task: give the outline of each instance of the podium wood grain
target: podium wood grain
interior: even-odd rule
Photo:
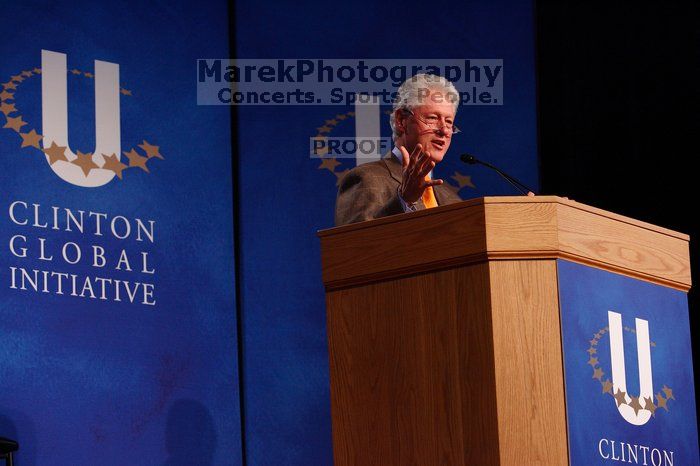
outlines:
[[[568,458],[566,414],[556,268],[555,260],[494,261],[490,263],[491,315],[493,326],[495,381],[497,397],[501,465],[568,465]]]
[[[497,413],[491,322],[484,310],[490,306],[487,288],[489,269],[487,263],[472,266],[375,283],[359,289],[337,290],[327,294],[329,340],[331,349],[332,409],[335,465],[499,465]]]

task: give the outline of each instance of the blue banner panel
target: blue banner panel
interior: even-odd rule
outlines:
[[[0,45],[0,153],[4,162],[0,176],[0,434],[20,442],[17,465],[233,465],[241,463],[234,273],[230,133],[230,108],[197,107],[193,68],[199,56],[228,56],[227,7],[225,0],[155,2],[85,1],[66,2],[26,1],[3,4],[3,33]]]
[[[240,168],[240,226],[243,371],[242,383],[245,405],[246,449],[249,465],[332,465],[331,419],[324,293],[321,280],[318,229],[332,227],[338,179],[359,163],[352,147],[336,157],[311,157],[312,141],[361,136],[390,137],[389,105],[242,105],[238,107],[237,151]],[[282,3],[236,0],[235,20],[236,58],[243,60],[266,59],[347,59],[355,62],[359,59],[403,60],[417,64],[425,60],[486,59],[503,60],[503,103],[498,105],[460,106],[455,122],[463,131],[455,137],[444,161],[435,168],[435,175],[444,179],[464,198],[517,193],[508,183],[482,167],[466,166],[457,160],[465,150],[492,162],[533,187],[538,185],[537,168],[533,15],[531,2],[476,1],[458,2],[434,11],[424,2],[383,3],[370,1]]]
[[[570,455],[571,466],[584,466],[624,463],[656,466],[699,465],[695,396],[687,299],[683,292],[593,268],[560,260],[558,265]]]

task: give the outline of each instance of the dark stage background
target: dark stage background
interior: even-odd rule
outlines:
[[[537,58],[540,168],[543,193],[565,196],[581,202],[689,234],[694,285],[689,295],[691,329],[698,324],[698,306],[697,275],[700,257],[698,215],[693,204],[698,187],[695,160],[698,154],[698,99],[700,35],[698,24],[699,2],[635,2],[624,5],[601,1],[583,3],[569,0],[536,1]],[[694,361],[698,361],[698,333],[694,332]]]

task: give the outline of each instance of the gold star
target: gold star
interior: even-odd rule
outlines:
[[[660,392],[659,391],[656,395],[657,404],[656,402],[656,404],[658,408],[664,408],[667,412],[668,410],[667,405],[667,401],[663,396],[662,397]]]
[[[639,410],[643,409],[642,408],[641,404],[639,402],[639,398],[637,397],[631,397],[631,401],[628,405],[633,408],[635,412],[635,415],[637,415]]]
[[[594,334],[594,336],[596,339],[600,339],[601,337],[601,335],[599,331],[598,333]]]
[[[653,399],[650,397],[646,397],[648,398],[644,398],[645,404],[645,409],[649,410],[652,414],[654,417],[655,415],[656,407],[653,402]]]
[[[338,162],[335,158],[323,158],[321,162],[321,165],[317,168],[320,169],[325,169],[331,170],[329,171],[334,172],[336,167],[342,163]]]
[[[476,188],[475,187],[471,180],[471,176],[467,176],[463,175],[456,171],[455,171],[451,178],[455,180],[458,184],[459,185],[459,189],[461,189],[466,186],[468,186],[472,188]]]
[[[675,399],[673,395],[672,389],[664,385],[662,389],[667,400],[670,399]]]
[[[35,68],[34,67],[33,72],[37,74],[41,74],[41,69],[39,68]]]
[[[355,116],[355,112],[347,112],[347,115],[350,116],[354,117]]]
[[[40,149],[39,141],[44,137],[38,134],[33,128],[30,132],[26,133],[19,133],[23,140],[20,148],[30,147],[34,147]]]
[[[0,100],[3,100],[14,99],[14,94],[10,93],[5,90],[4,89],[2,93],[0,93]]]
[[[61,160],[62,161],[68,161],[65,155],[65,151],[67,147],[58,146],[53,140],[49,148],[45,148],[43,151],[48,157],[50,165],[53,165],[57,161]]]
[[[6,116],[12,113],[17,111],[15,107],[15,104],[10,104],[3,102],[0,105],[0,112],[4,113]]]
[[[19,132],[22,126],[27,125],[27,123],[23,121],[22,120],[22,116],[16,117],[11,117],[7,116],[7,121],[3,128],[10,128],[16,131],[17,132]]]
[[[145,171],[145,172],[149,173],[146,163],[148,159],[139,155],[133,148],[129,153],[125,152],[122,153],[128,158],[129,162],[129,167],[138,167]]]
[[[104,154],[103,155],[105,162],[102,168],[104,169],[113,171],[119,179],[122,179],[122,171],[127,168],[127,165],[121,163],[118,157],[114,154],[108,156]]]
[[[131,91],[123,88],[119,91],[124,95],[130,95],[128,96],[132,95]]]
[[[610,393],[612,396],[612,389],[613,385],[608,378],[602,384],[602,393]]]
[[[71,72],[72,74],[77,75],[81,74],[81,71],[77,69],[72,69]]]
[[[616,401],[618,407],[623,404],[626,404],[626,401],[625,392],[618,389],[617,390],[614,395],[613,395]]]
[[[656,347],[656,343],[652,341],[651,343],[650,341],[650,346],[655,347]]]
[[[592,346],[596,346],[598,342],[596,339],[593,339],[589,341],[590,345]]]
[[[335,126],[338,122],[337,120],[333,119],[329,120],[325,120],[325,124]]]
[[[341,120],[341,121],[346,119],[347,117],[347,116],[343,114],[339,114],[335,116],[336,119]]]
[[[592,347],[588,347],[590,348],[587,351],[589,354],[590,355],[597,353],[597,349]]]
[[[592,378],[596,379],[600,381],[601,380],[604,373],[601,368],[595,368]]]
[[[89,78],[92,78],[94,75],[93,74],[89,72],[82,73],[85,74],[83,75]]]
[[[11,76],[11,81],[16,81],[14,82],[20,83],[25,79],[23,76],[19,75],[14,75],[16,76]]]
[[[96,165],[92,159],[92,153],[83,153],[79,150],[76,155],[78,156],[71,162],[80,167],[87,178],[90,171],[93,169],[99,168],[97,164]]]
[[[159,152],[159,146],[152,145],[150,144],[145,140],[143,140],[143,144],[139,144],[138,147],[142,148],[146,153],[148,158],[156,157],[160,159],[164,159],[164,158]]]
[[[316,128],[319,133],[327,133],[331,131],[333,129],[329,126],[325,125],[321,127]]]
[[[10,80],[6,83],[3,83],[2,85],[5,90],[16,90],[16,86],[14,82]]]
[[[33,76],[33,73],[30,71],[25,71],[27,70],[23,71],[22,71],[21,75],[25,77],[29,77]]]
[[[590,358],[587,363],[593,367],[595,367],[598,363],[598,359],[593,357],[594,356],[590,356]]]

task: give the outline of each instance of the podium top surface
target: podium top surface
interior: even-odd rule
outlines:
[[[562,258],[686,291],[691,287],[688,235],[556,196],[506,196],[480,198],[412,213],[388,217],[319,231],[321,243],[323,281],[327,289],[349,286],[409,274],[490,260],[543,259]]]

